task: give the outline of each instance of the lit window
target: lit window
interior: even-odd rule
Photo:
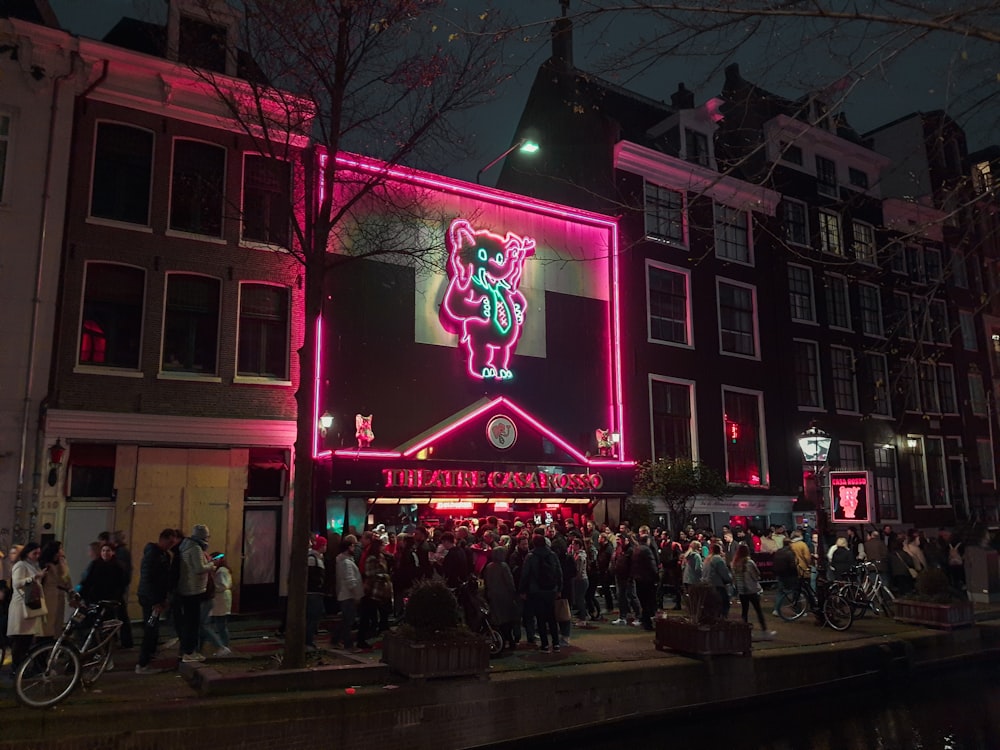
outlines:
[[[812,270],[807,267],[789,264],[788,269],[790,310],[792,319],[801,322],[816,323]]]
[[[653,458],[692,458],[692,399],[693,385],[689,383],[664,379],[651,375],[650,389],[653,435]]]
[[[857,389],[855,371],[854,353],[851,349],[842,347],[831,347],[831,380],[833,387],[835,408],[839,411],[858,412]]]
[[[864,283],[858,284],[862,328],[863,333],[871,336],[882,337],[884,332],[880,290],[878,286]]]
[[[167,275],[167,295],[163,336],[162,367],[163,371],[216,375],[221,283],[218,279],[202,276],[172,273]]]
[[[841,236],[840,217],[836,212],[820,209],[818,213],[820,248],[823,252],[839,255],[844,254]]]
[[[748,225],[748,215],[746,211],[719,204],[714,204],[714,215],[715,243],[717,257],[744,263],[752,263]]]
[[[4,203],[6,194],[5,189],[5,180],[7,172],[6,166],[8,161],[8,156],[11,140],[11,129],[12,119],[10,115],[0,110],[0,204]]]
[[[836,163],[832,160],[816,154],[815,160],[816,166],[817,187],[819,194],[834,197],[838,197],[838,183],[836,169]]]
[[[852,225],[853,229],[854,249],[855,259],[861,262],[874,265],[877,261],[875,236],[874,229],[871,225],[858,221],[854,221]]]
[[[974,313],[967,311],[959,311],[960,326],[963,348],[968,351],[978,351],[978,346]]]
[[[817,341],[794,340],[793,344],[795,353],[794,362],[797,404],[802,407],[817,408],[822,408],[822,398],[820,382],[819,351]]]
[[[88,262],[85,269],[84,298],[80,334],[79,365],[83,365],[136,370],[140,369],[140,359],[144,298],[145,272],[140,268],[110,263]]]
[[[723,429],[726,448],[726,478],[729,483],[756,486],[767,485],[766,456],[761,428],[762,422],[762,395],[757,392],[746,392],[724,389],[724,420]]]
[[[756,333],[756,325],[755,292],[753,287],[718,280],[718,291],[721,352],[753,357],[757,356]]]
[[[892,416],[888,369],[886,355],[874,352],[866,352],[866,358],[870,389],[871,389],[870,400],[871,413],[882,416]]]
[[[649,238],[685,244],[684,195],[680,192],[672,190],[647,182],[645,186],[645,220],[646,234]]]
[[[647,287],[649,318],[649,337],[651,341],[672,343],[686,345],[690,345],[689,276],[688,272],[659,265],[647,260]]]
[[[97,125],[91,192],[90,213],[92,217],[124,222],[145,226],[149,225],[153,146],[154,138],[151,132],[134,127],[112,123],[102,122]]]
[[[243,239],[283,247],[289,247],[290,185],[290,166],[288,162],[256,155],[246,154],[244,160],[243,199]]]
[[[174,145],[169,228],[173,230],[214,237],[222,237],[222,230],[226,150],[216,145],[190,140],[176,139]]]
[[[250,376],[288,380],[289,292],[287,288],[263,284],[243,283],[240,288],[240,307],[237,375]]]
[[[828,324],[832,327],[848,330],[852,330],[849,300],[849,291],[847,279],[842,276],[827,273],[826,281]]]
[[[785,198],[782,203],[782,216],[785,239],[789,242],[805,246],[809,246],[809,237],[807,215],[807,205],[801,202]]]

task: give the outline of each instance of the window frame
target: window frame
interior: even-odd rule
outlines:
[[[853,321],[851,312],[849,284],[846,277],[840,274],[832,273],[826,273],[825,278],[827,282],[827,308],[828,328],[853,332]],[[834,321],[834,315],[836,298],[832,290],[835,284],[842,292],[843,310],[846,317],[846,325],[841,325],[841,321]]]
[[[142,377],[142,361],[145,332],[146,303],[148,299],[149,272],[145,268],[132,264],[100,259],[90,259],[85,261],[81,283],[80,303],[73,371],[79,373],[113,375],[129,377]],[[97,266],[113,266],[130,269],[141,273],[142,279],[141,283],[137,335],[138,340],[135,349],[135,365],[98,364],[92,361],[85,362],[81,360],[83,344],[86,309],[88,305],[87,286],[91,270]]]
[[[942,415],[958,415],[960,412],[957,394],[954,365],[950,363],[936,362],[936,376],[938,387],[938,398]],[[951,373],[944,378],[941,374],[945,372]],[[947,393],[947,399],[944,397]]]
[[[968,372],[967,379],[969,391],[969,405],[970,411],[974,416],[981,417],[987,417],[989,414],[989,407],[987,399],[987,394],[982,374],[978,372]],[[976,410],[981,404],[981,411]]]
[[[817,190],[818,194],[826,197],[839,198],[839,178],[837,172],[837,163],[835,159],[832,159],[821,154],[814,154],[815,166],[815,171]],[[832,177],[832,182],[827,179]]]
[[[878,263],[877,242],[874,226],[866,222],[855,219],[852,222],[853,251],[855,260],[866,265],[877,266]],[[859,241],[859,235],[868,235],[865,242]],[[864,248],[867,252],[859,252],[859,248]]]
[[[749,486],[765,488],[770,486],[766,432],[764,397],[763,391],[744,388],[723,384],[721,388],[723,417],[722,424],[722,436],[727,449],[723,450],[725,461],[724,470],[727,484],[738,486]],[[730,480],[728,438],[726,427],[726,392],[747,396],[752,396],[756,398],[758,429],[757,454],[760,471],[760,485],[755,485],[735,482]]]
[[[875,482],[875,500],[878,506],[878,517],[883,520],[900,521],[900,495],[899,488],[898,453],[894,446],[881,446],[875,445],[873,453],[873,478]],[[891,514],[885,512],[885,508],[892,508]],[[892,502],[883,502],[887,496]]]
[[[687,192],[669,188],[649,180],[644,180],[643,204],[644,230],[647,239],[672,246],[687,247],[689,242],[689,234],[687,203]],[[660,221],[665,221],[669,227],[677,223],[672,220],[670,212],[679,211],[680,238],[661,234],[651,230],[651,219],[656,222],[655,229],[661,226]],[[680,197],[680,207],[675,209],[663,203],[661,193],[673,194]],[[651,211],[651,206],[656,209],[664,208],[668,213],[663,217],[658,211]],[[654,195],[650,195],[652,189]]]
[[[869,190],[869,177],[866,171],[852,166],[848,166],[848,181],[850,186],[865,191]]]
[[[915,333],[912,309],[912,300],[910,295],[906,292],[893,290],[894,310],[898,337],[903,340],[911,341],[915,340]],[[905,299],[905,316],[900,316],[900,308],[899,301]],[[903,330],[899,330],[901,326],[902,323]]]
[[[252,151],[243,151],[242,156],[241,191],[240,202],[241,212],[239,225],[240,229],[240,243],[244,246],[286,250],[290,249],[292,244],[292,199],[294,188],[294,173],[292,163],[287,160]],[[246,202],[248,193],[247,178],[249,172],[247,165],[249,159],[259,159],[269,163],[278,163],[284,165],[286,172],[288,192],[284,199],[286,212],[286,236],[284,242],[276,242],[247,236],[245,218],[247,214]]]
[[[858,282],[859,300],[859,310],[861,321],[861,332],[869,337],[880,338],[885,338],[884,318],[882,309],[881,294],[881,287],[867,282]],[[876,304],[874,308],[869,307],[866,303],[873,299]],[[869,325],[870,322],[878,323],[872,330]],[[868,294],[874,293],[874,297],[870,299],[866,298]]]
[[[779,159],[787,163],[795,165],[800,167],[804,166],[804,155],[803,150],[800,146],[788,141],[779,141]]]
[[[967,351],[975,352],[979,351],[975,320],[975,312],[964,310],[959,310],[959,317],[962,345],[963,349]]]
[[[291,371],[292,291],[291,287],[281,284],[265,281],[248,279],[239,281],[237,293],[236,348],[234,366],[234,382],[291,385]],[[283,375],[272,376],[260,373],[254,374],[240,373],[240,359],[243,340],[244,313],[243,306],[245,297],[244,292],[247,286],[270,287],[281,289],[285,292],[284,329],[285,344],[283,353],[284,365],[284,371]]]
[[[839,467],[841,470],[854,471],[865,471],[864,443],[858,441],[852,441],[842,440],[838,442]],[[845,461],[845,453],[856,451],[857,461]]]
[[[930,361],[919,361],[917,365],[917,376],[921,409],[925,414],[942,415],[938,382],[937,371],[934,363]]]
[[[950,333],[950,325],[948,313],[947,303],[943,300],[935,298],[928,299],[929,313],[929,319],[930,335],[933,343],[945,346],[951,346]]]
[[[839,257],[845,257],[845,251],[843,241],[842,217],[837,211],[820,207],[817,211],[817,225],[819,248],[821,252]]]
[[[220,373],[220,351],[222,340],[222,321],[224,286],[222,279],[208,274],[186,271],[168,271],[164,276],[164,286],[158,378],[163,379],[182,379],[189,380],[194,379],[209,382],[221,382]],[[201,371],[190,369],[170,369],[165,367],[169,305],[170,282],[173,277],[182,277],[205,278],[218,282],[218,301],[216,313],[215,352],[214,359],[214,372]]]
[[[694,349],[692,303],[691,296],[691,270],[663,263],[647,258],[645,265],[647,343],[664,345],[690,349]],[[661,339],[654,336],[653,323],[651,277],[653,270],[682,276],[684,280],[684,303],[686,320],[684,325],[686,340],[682,342]]]
[[[782,227],[785,241],[791,244],[803,247],[811,247],[809,227],[809,208],[807,203],[799,200],[782,196]],[[801,234],[800,238],[793,237],[788,227],[799,226],[799,224],[789,222],[787,213],[788,209],[794,205],[796,211],[801,211]]]
[[[792,322],[818,325],[813,271],[811,267],[793,263],[787,264],[789,291],[789,311]],[[793,287],[792,269],[800,270],[805,272],[808,285],[808,296],[809,318],[796,317],[796,309],[803,307],[794,301],[798,298],[804,298],[804,294],[800,291],[796,291]]]
[[[722,203],[713,202],[713,233],[716,258],[725,261],[750,266],[755,264],[752,227],[752,213],[748,210],[740,208],[735,208]],[[720,236],[720,227],[743,234],[743,243],[730,240],[725,230]],[[733,248],[745,250],[745,257],[739,256],[730,256],[719,251],[724,248]],[[735,223],[728,219],[742,217],[744,224]],[[720,218],[720,211],[724,214]]]
[[[978,438],[977,436],[976,441],[980,472],[980,481],[984,484],[988,484],[996,486],[997,482],[996,477],[996,471],[994,454],[992,442],[989,438]],[[989,476],[983,470],[984,466],[989,467]]]
[[[685,161],[705,167],[710,167],[711,163],[711,154],[709,148],[710,140],[707,134],[702,131],[685,126],[683,126],[685,150]],[[692,154],[692,139],[694,142],[696,153]]]
[[[864,354],[869,377],[869,384],[872,389],[872,415],[884,418],[892,418],[893,414],[887,355],[881,352],[867,351]],[[876,372],[875,361],[881,362]],[[880,379],[882,383],[881,388],[879,384]]]
[[[830,352],[830,369],[835,411],[840,414],[860,414],[857,382],[857,363],[854,351],[851,347],[832,345],[828,348]],[[847,362],[849,377],[844,377],[836,358],[844,354],[848,358]],[[849,395],[852,403],[846,407],[841,404],[841,395]],[[850,394],[838,388],[838,384],[846,384],[850,386]]]
[[[806,339],[792,338],[794,353],[793,362],[793,369],[795,381],[795,394],[796,404],[799,411],[825,411],[822,384],[822,368],[818,341]],[[816,394],[815,403],[803,403],[800,388],[800,381],[803,376],[811,381],[811,388]],[[810,371],[799,366],[803,363],[808,361],[808,357],[804,359],[800,356],[802,352],[801,347],[806,347],[812,350],[812,363],[815,369]]]
[[[757,292],[756,286],[724,277],[716,277],[716,297],[719,338],[719,354],[759,361],[761,357],[760,346]],[[753,354],[725,350],[725,334],[726,330],[723,325],[721,290],[722,284],[734,288],[748,290],[750,295],[750,303],[751,329],[750,334],[752,338]],[[745,335],[747,333],[733,330],[730,332]]]
[[[149,233],[152,233],[153,186],[156,179],[156,162],[157,134],[154,130],[118,120],[101,118],[95,121],[91,154],[86,223],[111,226]],[[145,222],[135,222],[125,218],[95,215],[94,210],[95,186],[98,170],[98,151],[101,129],[105,125],[126,128],[148,134],[150,139],[148,166],[149,177],[146,188],[147,193]]]
[[[226,146],[202,139],[184,136],[174,136],[171,140],[171,157],[167,198],[167,228],[165,232],[167,236],[192,238],[222,244],[226,243],[227,217],[226,212],[229,163],[229,150]],[[219,234],[214,234],[201,231],[195,231],[191,228],[178,228],[174,226],[175,192],[177,160],[177,146],[182,143],[190,143],[208,147],[222,154],[222,173],[219,177],[220,193],[218,197],[219,209]]]
[[[654,410],[654,384],[659,383],[674,386],[680,386],[688,388],[689,410],[689,435],[692,461],[699,461],[698,445],[696,381],[649,373],[648,380],[648,401],[650,424],[650,454],[654,460],[658,458],[656,450],[657,434],[657,419]]]

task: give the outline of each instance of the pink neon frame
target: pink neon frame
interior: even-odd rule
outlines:
[[[344,168],[406,183],[410,183],[452,194],[473,198],[481,201],[515,208],[607,230],[611,263],[611,334],[609,344],[610,369],[608,373],[609,423],[613,432],[619,432],[620,438],[617,447],[617,460],[589,460],[531,417],[514,407],[527,421],[554,438],[553,442],[560,444],[583,463],[594,465],[631,465],[635,462],[625,461],[626,449],[621,358],[621,328],[618,223],[615,218],[551,203],[401,166],[393,166],[361,155],[339,152],[336,159],[338,168]],[[314,425],[318,424],[321,350],[319,334],[322,328],[318,321],[317,330]],[[314,457],[330,455],[331,451],[318,452],[318,430],[314,435]],[[347,451],[350,456],[366,456],[366,451]],[[323,164],[328,154],[323,153],[319,156]],[[458,425],[452,425],[441,432],[449,431]],[[467,417],[456,424],[466,423]]]

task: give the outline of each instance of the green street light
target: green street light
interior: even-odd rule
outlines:
[[[525,154],[533,154],[539,151],[540,147],[537,142],[527,139],[520,139],[512,146],[479,170],[476,177],[477,184],[481,184],[481,175],[516,150]]]

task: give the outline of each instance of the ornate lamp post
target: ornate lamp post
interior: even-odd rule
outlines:
[[[813,423],[797,438],[804,462],[810,466],[817,483],[818,497],[816,514],[817,544],[816,548],[817,564],[817,608],[816,612],[817,624],[823,624],[823,617],[822,613],[828,585],[827,572],[826,535],[827,531],[826,488],[822,478],[827,465],[832,437]]]

